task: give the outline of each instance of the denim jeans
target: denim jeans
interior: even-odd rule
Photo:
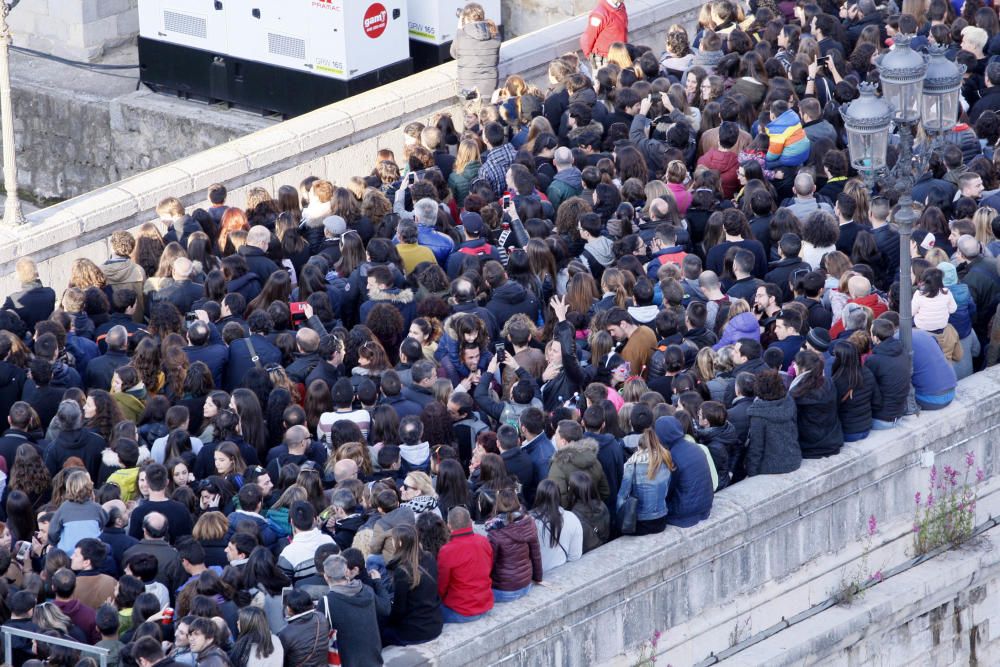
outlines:
[[[504,591],[493,589],[494,600],[497,603],[511,602],[521,598],[528,594],[532,587],[530,583],[529,585],[521,589],[510,591]]]
[[[898,424],[898,419],[891,421],[886,421],[872,418],[872,430],[886,430],[894,428]]]
[[[844,442],[854,442],[862,440],[868,437],[871,431],[865,431],[865,432],[853,434],[844,434]]]
[[[441,612],[444,623],[464,623],[478,620],[485,616],[488,611],[481,614],[470,616],[466,616],[459,613],[442,604],[441,607]]]

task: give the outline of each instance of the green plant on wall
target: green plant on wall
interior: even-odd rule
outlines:
[[[929,491],[925,497],[918,491],[914,497],[916,512],[913,528],[914,552],[917,557],[941,546],[959,544],[971,536],[974,528],[977,488],[985,476],[983,470],[975,466],[975,454],[968,452],[965,456],[965,469],[961,482],[958,469],[945,465],[940,473],[936,466],[932,466],[929,475]]]

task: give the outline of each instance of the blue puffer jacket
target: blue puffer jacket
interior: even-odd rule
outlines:
[[[684,437],[684,432],[678,420],[673,417],[660,417],[655,424],[656,434],[665,447],[669,448],[676,469],[670,476],[667,500],[668,515],[668,524],[680,527],[690,527],[709,517],[714,497],[714,490],[706,454],[698,445]]]
[[[446,268],[448,259],[454,248],[454,243],[450,237],[442,233],[437,231],[431,226],[418,224],[418,244],[427,247],[431,249],[438,263],[442,268]]]
[[[647,451],[640,450],[626,462],[621,484],[617,498],[617,508],[621,509],[630,495],[634,495],[638,500],[637,519],[645,521],[658,519],[668,514],[666,499],[671,480],[671,473],[666,466],[660,465],[654,479],[650,480],[648,476],[649,462],[649,455]]]

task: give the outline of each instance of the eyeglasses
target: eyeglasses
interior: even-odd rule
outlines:
[[[411,490],[414,488],[412,487],[411,487],[404,482],[401,485],[401,489],[404,490]]]

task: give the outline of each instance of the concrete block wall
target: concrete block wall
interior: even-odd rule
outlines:
[[[427,121],[438,112],[449,111],[460,125],[462,116],[456,93],[455,64],[449,64],[229,141],[190,156],[141,173],[137,171],[171,153],[162,128],[179,123],[189,133],[206,131],[203,125],[195,125],[202,108],[178,103],[170,113],[164,113],[160,104],[148,105],[148,95],[138,94],[112,104],[107,116],[115,137],[130,137],[125,143],[95,141],[87,160],[95,168],[115,167],[126,179],[32,214],[28,226],[0,231],[0,292],[16,290],[13,265],[17,258],[30,255],[38,264],[42,278],[60,292],[65,287],[72,261],[81,256],[99,262],[107,258],[106,240],[115,229],[131,229],[156,217],[152,210],[161,197],[178,196],[188,207],[205,204],[205,186],[222,181],[233,194],[229,203],[238,207],[245,203],[245,191],[259,185],[273,191],[282,184],[296,184],[306,174],[322,175],[339,182],[372,168],[376,149],[388,146],[400,154],[402,147],[400,127],[413,120]],[[504,43],[501,52],[501,77],[517,72],[543,85],[549,61],[575,48],[587,18],[580,16]],[[658,47],[670,23],[693,23],[700,5],[693,0],[630,0],[631,40]],[[17,113],[26,132],[53,130],[28,124],[47,101],[25,99],[24,113]],[[207,141],[229,139],[231,126],[208,134]],[[69,142],[52,138],[59,151],[70,151]],[[22,6],[41,8],[46,0],[25,0]],[[46,162],[44,148],[37,146],[39,164]],[[56,107],[70,109],[65,100],[57,100]],[[65,170],[62,185],[75,174]],[[51,186],[59,185],[53,174]]]
[[[132,41],[138,33],[138,0],[23,0],[10,14],[9,21],[15,45],[30,48],[63,57],[91,61],[98,59],[106,50]]]

